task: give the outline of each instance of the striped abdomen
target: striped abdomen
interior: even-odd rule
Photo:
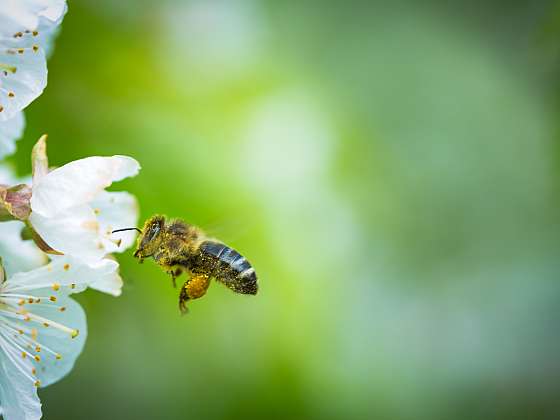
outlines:
[[[256,294],[258,289],[257,280],[255,271],[249,262],[235,250],[221,243],[213,241],[206,241],[201,244],[200,249],[203,259],[207,261],[210,267],[211,275],[237,293],[248,294]]]

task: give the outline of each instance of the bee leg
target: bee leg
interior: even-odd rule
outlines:
[[[187,286],[188,282],[189,281],[185,282],[181,288],[181,290],[179,298],[179,308],[181,312],[184,316],[188,311],[187,306],[186,308],[186,303],[189,299],[187,291]]]
[[[172,279],[173,287],[176,288],[176,278],[182,274],[182,272],[181,268],[178,268],[174,270],[173,269],[166,272],[171,275]]]

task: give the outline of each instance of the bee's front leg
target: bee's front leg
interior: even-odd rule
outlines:
[[[172,279],[173,287],[176,288],[176,278],[180,276],[182,273],[182,269],[180,268],[175,268],[177,269],[172,269],[167,271],[168,274],[171,275]]]

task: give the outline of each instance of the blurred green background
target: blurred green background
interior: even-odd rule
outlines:
[[[28,171],[30,149],[41,133],[48,132],[50,162],[56,166],[85,156],[123,154],[137,158],[143,167],[139,176],[112,187],[132,191],[140,200],[142,220],[156,212],[181,217],[206,229],[247,256],[259,273],[260,291],[257,297],[236,295],[215,283],[203,300],[192,302],[189,316],[178,316],[178,292],[152,261],[139,266],[130,251],[120,256],[125,293],[118,299],[90,291],[77,297],[88,313],[89,338],[73,372],[64,381],[40,391],[46,419],[467,419],[560,418],[560,352],[559,213],[560,8],[556,2],[537,1],[435,2],[323,2],[219,0],[177,1],[89,0],[71,2],[49,66],[49,83],[45,93],[26,110],[27,128],[14,159],[20,172]]]

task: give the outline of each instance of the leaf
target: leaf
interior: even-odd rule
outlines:
[[[48,167],[47,146],[46,144],[47,136],[46,134],[40,137],[40,138],[34,146],[32,150],[31,161],[32,159],[32,176],[33,184],[35,184],[43,177],[48,174]]]

